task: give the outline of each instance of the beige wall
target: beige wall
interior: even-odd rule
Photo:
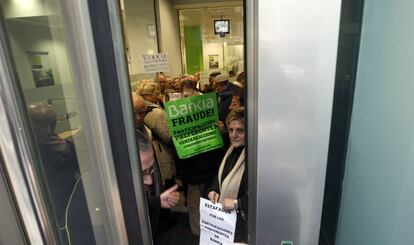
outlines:
[[[159,23],[158,30],[163,30],[158,32],[160,45],[160,52],[165,52],[168,56],[170,72],[166,73],[173,77],[183,73],[182,72],[181,48],[180,45],[179,30],[178,11],[173,6],[170,0],[157,0],[158,4],[158,12]]]

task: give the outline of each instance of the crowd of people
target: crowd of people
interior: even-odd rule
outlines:
[[[158,241],[161,222],[168,219],[170,210],[178,204],[182,195],[185,200],[185,205],[188,211],[191,235],[200,236],[199,197],[207,198],[214,203],[219,202],[225,209],[238,211],[235,235],[235,242],[247,242],[247,222],[247,170],[245,166],[244,91],[244,73],[226,75],[216,72],[210,74],[208,84],[201,86],[199,73],[172,78],[158,73],[153,81],[147,80],[140,81],[132,93],[132,98],[137,140],[141,165],[141,172],[146,194],[152,231],[156,245]],[[90,176],[80,171],[77,154],[73,143],[59,136],[56,132],[57,117],[51,106],[43,102],[28,104],[28,111],[46,179],[53,210],[61,244],[95,244],[95,239],[83,186]],[[214,124],[220,130],[224,143],[224,147],[195,155],[185,159],[179,159],[173,143],[163,104],[168,101],[193,96],[197,96],[211,92],[216,92],[219,110],[219,120]],[[180,196],[179,190],[183,190]]]
[[[179,202],[178,188],[183,189],[186,206],[188,211],[190,228],[192,235],[200,236],[200,225],[199,207],[200,197],[206,198],[214,203],[220,202],[225,210],[237,210],[237,220],[234,242],[247,242],[247,169],[245,165],[245,145],[244,82],[244,71],[236,75],[233,71],[226,74],[215,72],[211,73],[207,84],[200,83],[200,73],[172,78],[158,73],[153,81],[145,79],[138,82],[132,96],[139,149],[142,166],[142,172],[150,213],[150,220],[155,242],[157,242],[158,231],[160,221],[168,218],[168,212],[164,211],[173,207]],[[182,98],[200,95],[212,92],[217,94],[219,120],[214,124],[221,132],[224,144],[222,148],[209,151],[184,159],[179,159],[175,150],[167,120],[167,116],[163,106],[165,102]]]

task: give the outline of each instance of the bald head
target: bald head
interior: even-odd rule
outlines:
[[[137,128],[141,128],[142,127],[144,123],[144,119],[146,111],[146,105],[145,101],[141,96],[134,92],[132,94],[133,106],[135,119],[135,123]]]

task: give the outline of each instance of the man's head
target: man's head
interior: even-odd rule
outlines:
[[[180,76],[180,81],[187,80],[191,79],[190,78],[190,75],[188,74],[184,74]]]
[[[141,94],[145,100],[149,101],[153,103],[157,103],[161,102],[161,94],[160,89],[158,84],[154,82],[149,82],[145,84],[142,91],[141,90]]]
[[[172,85],[174,89],[178,91],[179,89],[180,91],[181,86],[180,79],[179,77],[175,77],[172,82]]]
[[[165,89],[169,89],[173,88],[173,84],[172,83],[173,81],[171,77],[167,76],[165,79]]]
[[[214,86],[214,81],[217,76],[221,74],[221,72],[214,72],[210,74],[209,77],[209,82],[212,87]]]
[[[148,139],[143,133],[139,132],[138,132],[137,136],[137,140],[141,165],[141,169],[142,173],[143,181],[145,185],[149,186],[153,184],[153,179],[154,167],[155,159],[153,150],[151,144]]]
[[[137,128],[142,128],[144,124],[144,120],[145,114],[147,109],[145,101],[141,96],[134,92],[132,93],[133,107],[134,111],[135,123]]]
[[[242,88],[238,88],[232,96],[232,100],[230,106],[229,105],[229,110],[233,110],[244,106],[244,89]]]
[[[30,116],[34,131],[36,139],[39,143],[45,142],[49,136],[53,135],[56,127],[57,118],[56,113],[52,110],[51,106],[43,102],[35,102],[28,105],[28,112]]]
[[[183,92],[185,90],[190,89],[195,90],[196,88],[194,82],[192,80],[186,79],[187,80],[182,80],[181,83],[181,91]]]
[[[215,85],[216,92],[219,93],[223,92],[225,88],[229,81],[229,79],[228,75],[222,74],[217,76],[214,81]]]
[[[164,83],[166,78],[163,74],[159,74],[157,75],[155,80],[159,83]]]
[[[237,75],[236,80],[237,82],[244,86],[245,80],[245,73],[243,72],[241,72]]]
[[[167,80],[166,76],[165,76],[162,74],[158,74],[158,77],[157,75],[155,81],[159,84],[160,92],[163,93],[165,92],[166,86],[166,78]]]
[[[194,75],[190,75],[188,79],[190,80],[195,84],[198,82],[197,77]]]
[[[199,81],[200,79],[200,72],[196,72],[194,75],[196,81]]]

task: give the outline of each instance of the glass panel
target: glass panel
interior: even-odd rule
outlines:
[[[92,171],[88,147],[85,142],[85,135],[82,127],[88,123],[80,118],[79,107],[73,82],[81,82],[72,80],[71,68],[68,58],[58,4],[56,0],[39,1],[35,0],[0,0],[1,8],[4,17],[3,21],[5,25],[17,75],[25,102],[40,161],[35,163],[38,176],[42,181],[41,185],[48,204],[48,212],[52,218],[61,244],[104,244],[111,240],[103,223],[107,216],[104,200],[104,194]]]
[[[144,63],[143,54],[153,54],[158,53],[157,32],[155,17],[154,0],[143,0],[139,1],[135,0],[121,0],[122,12],[124,20],[124,28],[126,52],[130,77],[134,85],[138,81],[148,77],[154,77],[155,74],[145,74],[144,67]]]
[[[365,2],[358,70],[347,157],[340,216],[338,223],[337,244],[374,244],[378,245],[395,244],[412,244],[414,239],[412,228],[414,224],[414,213],[411,209],[414,205],[413,179],[414,167],[414,115],[412,110],[414,85],[413,81],[414,33],[412,26],[414,19],[412,12],[414,8],[414,1],[398,1],[398,2],[367,0]]]
[[[9,186],[7,183],[6,175],[4,172],[4,168],[3,157],[0,149],[0,208],[0,215],[2,222],[2,229],[0,229],[0,244],[25,244],[24,238],[24,234],[20,226],[19,219],[14,206],[13,198],[10,194]]]
[[[199,99],[194,97],[201,94],[196,88],[202,91],[203,85],[208,85],[212,102],[217,98],[209,81],[209,74],[213,71],[222,71],[227,74],[230,69],[234,69],[234,82],[237,72],[243,71],[243,1],[239,1],[239,7],[201,8],[197,3],[197,9],[180,11],[190,15],[178,15],[177,9],[181,8],[176,1],[161,0],[156,3],[159,51],[168,54],[168,71],[157,69],[163,75],[154,78],[153,74],[143,74],[134,81],[134,69],[130,70],[135,92],[143,96],[133,95],[135,118],[138,138],[138,142],[149,213],[151,228],[155,244],[200,244],[199,239],[214,239],[212,234],[207,235],[207,229],[200,228],[200,197],[207,198],[207,191],[213,183],[212,191],[220,192],[217,188],[215,178],[229,143],[219,149],[211,144],[208,151],[200,145],[198,137],[203,137],[207,135],[203,129],[208,125],[213,126],[215,118],[200,127],[198,119],[188,123],[188,133],[179,135],[178,125],[170,126],[166,120],[169,101],[194,96],[177,102],[190,106]],[[133,0],[123,0],[126,23],[126,39],[130,48],[127,50],[129,56],[136,55],[137,59],[142,59],[143,52],[132,52],[132,45],[141,45],[141,49],[153,41],[148,36],[148,31],[143,24],[151,22],[145,16],[150,17],[152,12],[146,7],[149,1],[145,0],[142,6]],[[237,168],[240,187],[240,192],[232,195],[222,191],[221,203],[226,197],[231,209],[239,208],[235,240],[247,239],[246,222],[246,212],[247,175],[243,168]],[[220,83],[220,110],[222,119],[229,113],[229,107],[234,93],[241,92],[237,97],[243,97],[241,85],[227,82],[228,78],[222,76]],[[157,184],[163,185],[159,191],[164,199],[170,187],[176,184],[181,187],[170,196],[174,200],[179,194],[180,198],[178,203],[171,204],[171,210],[159,211],[160,200],[157,200]],[[230,20],[232,30],[222,38],[214,35],[214,19],[220,19],[221,16]],[[236,146],[230,162],[235,164],[237,159],[244,159],[244,141]],[[180,150],[184,148],[194,150],[193,155],[183,157]],[[233,134],[244,137],[243,124],[238,121],[237,128],[240,134]],[[151,138],[154,153],[144,142],[146,137]],[[187,69],[181,70],[182,56],[187,59]],[[185,147],[177,139],[181,136],[181,141],[193,141]],[[221,137],[218,132],[212,137],[221,143]],[[160,204],[168,210],[169,203],[166,207],[165,199]],[[190,6],[200,1],[193,1],[186,7],[194,9]],[[191,117],[192,111],[187,116],[179,117],[182,119]],[[138,69],[143,69],[143,64],[136,64]],[[240,107],[243,99],[237,98]],[[229,141],[227,132],[222,135]],[[207,6],[218,6],[215,2]],[[240,160],[239,165],[244,165],[244,161]],[[227,170],[234,169],[232,164]],[[199,71],[203,72],[199,78]],[[238,198],[244,200],[233,200]],[[140,79],[139,83],[135,84]]]

